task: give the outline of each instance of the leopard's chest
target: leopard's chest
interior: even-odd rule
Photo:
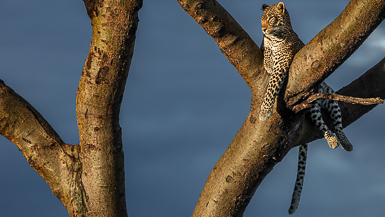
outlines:
[[[285,56],[285,52],[287,49],[285,45],[282,41],[278,42],[269,39],[265,37],[264,40],[264,66],[267,71],[269,74],[273,74],[275,70],[275,68],[279,67],[277,63],[278,63],[278,60],[282,60]]]

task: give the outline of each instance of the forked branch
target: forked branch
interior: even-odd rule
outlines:
[[[17,146],[29,163],[45,180],[50,187],[52,191],[62,202],[67,207],[69,214],[82,213],[84,209],[82,202],[72,199],[76,196],[81,198],[85,195],[79,177],[80,177],[82,165],[78,158],[79,154],[79,146],[65,144],[62,140],[40,113],[29,103],[0,80],[0,134],[7,138]],[[69,185],[74,187],[72,188],[64,187]]]
[[[138,24],[138,12],[142,5],[142,0],[100,0],[96,1],[84,0],[93,29],[91,46],[79,84],[76,101],[77,119],[79,128],[80,144],[76,145],[65,144],[44,118],[25,100],[0,80],[0,134],[4,136],[18,146],[29,163],[46,181],[55,195],[62,201],[70,216],[127,216],[125,196],[124,167],[124,158],[122,148],[121,130],[119,124],[119,112],[129,68],[132,59],[136,31]]]

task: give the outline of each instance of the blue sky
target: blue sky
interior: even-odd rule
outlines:
[[[190,216],[209,173],[229,144],[247,116],[250,104],[250,92],[246,84],[220,51],[215,43],[190,16],[182,10],[176,0],[145,0],[139,15],[140,19],[135,49],[121,111],[121,122],[125,152],[127,205],[130,216],[150,217],[177,216]],[[75,113],[75,97],[77,86],[88,51],[91,37],[91,26],[82,1],[78,0],[0,0],[0,78],[39,110],[66,143],[75,144],[79,143]],[[345,132],[354,146],[354,152],[348,153],[339,148],[335,150],[330,149],[324,139],[310,143],[307,171],[301,202],[295,216],[383,216],[385,199],[384,143],[385,107],[380,105],[347,128]],[[51,192],[47,184],[28,164],[15,145],[0,136],[0,216],[4,217],[23,216],[37,217],[48,216],[64,217],[68,215],[63,205]],[[296,174],[297,149],[293,149],[274,169],[263,182],[250,203],[244,216],[287,216]],[[298,0],[284,2],[290,13],[293,27],[305,44],[336,17],[347,6],[348,0],[320,1]],[[382,23],[356,53],[325,81],[336,91],[354,80],[385,56],[385,27]],[[223,5],[259,45],[262,39],[260,19],[262,3],[274,5],[275,1],[241,1],[223,0],[218,2]]]

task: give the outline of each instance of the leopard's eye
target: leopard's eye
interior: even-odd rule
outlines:
[[[268,23],[271,25],[274,25],[276,22],[276,18],[275,17],[271,17],[268,19]]]

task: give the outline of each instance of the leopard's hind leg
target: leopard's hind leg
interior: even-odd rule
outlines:
[[[340,108],[337,101],[328,100],[327,111],[332,120],[334,128],[334,131],[342,148],[347,151],[351,151],[353,150],[353,146],[352,145],[344,133],[342,129],[343,129],[342,124],[342,116]]]
[[[319,101],[316,101],[312,108],[311,107],[309,111],[311,120],[312,120],[319,129],[320,130],[323,132],[324,137],[327,141],[330,147],[334,149],[338,147],[339,146],[339,142],[337,138],[329,129],[325,123],[322,117],[321,108]]]

